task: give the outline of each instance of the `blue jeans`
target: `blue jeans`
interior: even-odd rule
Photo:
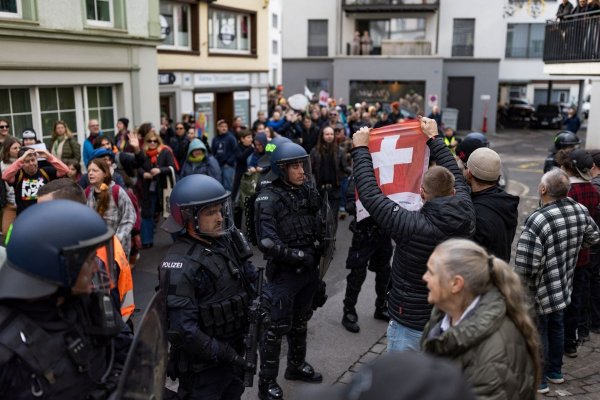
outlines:
[[[562,360],[564,352],[564,322],[563,309],[549,314],[541,315],[537,315],[537,323],[542,345],[542,352],[544,366],[542,380],[542,384],[546,383],[546,376],[551,373],[561,374]]]
[[[398,352],[410,350],[419,351],[420,349],[420,340],[422,335],[422,331],[415,330],[404,326],[394,320],[390,320],[387,331],[387,352]]]
[[[222,182],[221,182],[226,191],[232,191],[234,175],[235,173],[235,168],[226,164],[224,164],[221,168],[222,178]]]

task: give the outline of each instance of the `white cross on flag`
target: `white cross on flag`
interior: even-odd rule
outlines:
[[[420,194],[423,173],[427,170],[429,161],[429,149],[426,144],[427,138],[422,132],[419,121],[408,121],[372,130],[369,137],[369,148],[373,161],[374,173],[380,188],[386,196],[407,210],[418,210],[422,205]],[[369,214],[363,206],[357,196],[356,206],[357,214],[357,222],[369,216]]]

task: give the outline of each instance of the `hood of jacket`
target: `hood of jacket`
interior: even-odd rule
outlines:
[[[204,151],[206,155],[208,155],[206,147],[203,142],[199,139],[196,138],[191,141],[188,149],[187,156],[188,157],[191,155],[194,150],[200,149]]]
[[[436,198],[428,201],[424,205],[420,212],[427,216],[430,221],[436,221],[436,228],[440,231],[447,237],[457,236],[460,237],[469,237],[475,232],[475,222],[468,213],[463,212],[467,208],[460,196],[455,195]]]
[[[497,186],[496,186],[477,192],[472,192],[472,200],[476,209],[486,208],[487,212],[496,214],[500,218],[502,219],[506,227],[514,228],[515,222],[518,218],[518,213],[519,197],[509,194]]]
[[[268,140],[266,134],[262,132],[260,132],[256,134],[254,140],[256,140],[260,142],[263,146],[266,146],[268,142]]]

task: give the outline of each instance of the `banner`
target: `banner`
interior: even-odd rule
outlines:
[[[423,174],[428,169],[429,157],[429,149],[426,144],[427,138],[422,132],[419,121],[413,120],[372,130],[370,134],[368,147],[372,157],[375,176],[378,184],[384,195],[405,209],[411,211],[419,210],[422,205],[420,190]],[[369,216],[369,214],[363,206],[357,196],[356,206],[357,214],[357,222]]]

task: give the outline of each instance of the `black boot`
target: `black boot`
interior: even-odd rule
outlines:
[[[259,381],[259,388],[258,395],[259,399],[264,400],[283,400],[283,390],[278,384],[275,379],[265,379],[261,378]]]
[[[342,325],[350,332],[354,333],[358,333],[360,329],[358,323],[358,317],[355,309],[344,308],[344,312],[342,320]]]
[[[322,382],[322,375],[318,372],[316,372],[312,366],[306,362],[303,362],[297,365],[294,363],[289,363],[285,372],[285,378],[289,380],[300,380],[305,382],[314,383],[318,383]]]
[[[384,321],[389,322],[390,318],[389,313],[386,307],[376,307],[374,314],[374,318],[380,320]]]

